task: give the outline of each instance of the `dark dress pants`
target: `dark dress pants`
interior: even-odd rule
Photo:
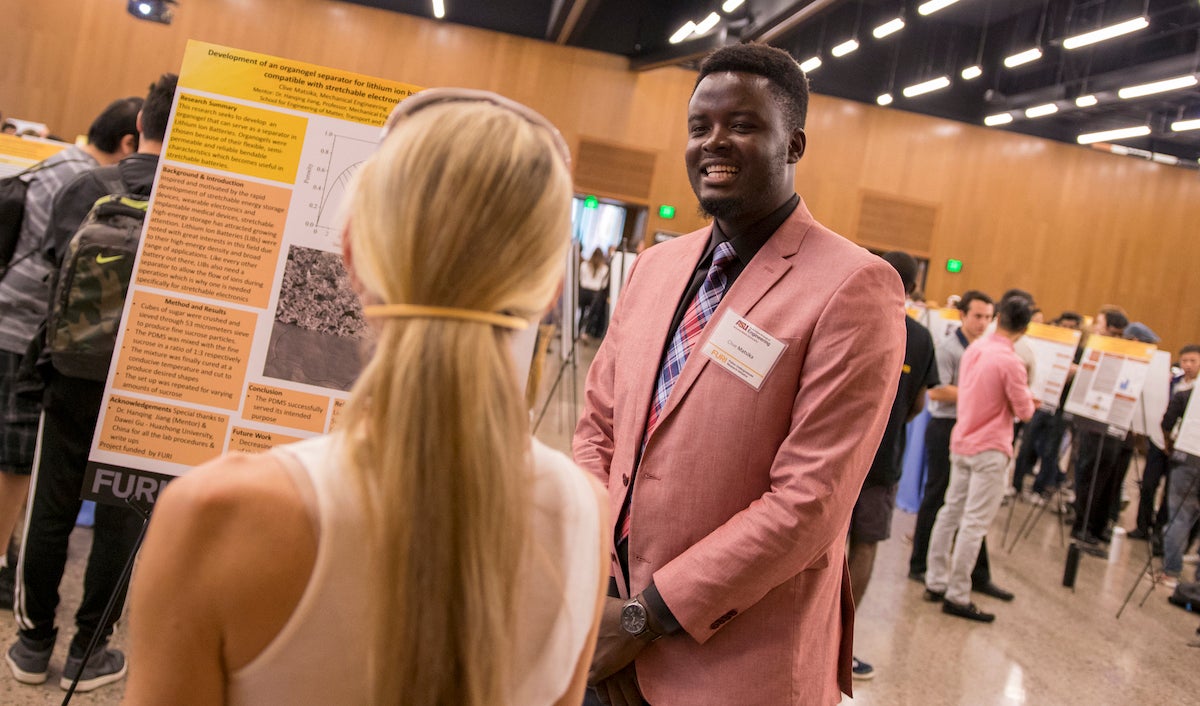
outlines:
[[[1120,482],[1123,477],[1123,470],[1128,467],[1132,452],[1124,443],[1124,439],[1108,436],[1102,432],[1079,429],[1078,451],[1075,469],[1076,481],[1076,516],[1072,532],[1081,532],[1086,529],[1093,536],[1100,537],[1107,527],[1114,498],[1119,500]]]
[[[927,556],[931,532],[938,512],[944,503],[944,497],[950,480],[950,435],[956,420],[934,417],[929,420],[925,435],[927,473],[922,500],[917,515],[913,539],[913,548],[910,560],[910,574],[924,574],[927,567]],[[979,586],[991,582],[986,540],[981,543],[979,553],[972,575],[972,585]]]
[[[1169,465],[1167,457],[1163,450],[1150,441],[1148,445],[1145,467],[1139,494],[1139,501],[1137,517],[1137,529],[1147,532],[1152,529],[1157,533],[1162,531],[1167,523],[1169,490]],[[1155,513],[1154,503],[1158,486],[1160,482],[1164,485],[1163,500]]]
[[[53,641],[57,633],[54,621],[59,599],[59,587],[67,558],[68,541],[81,505],[80,495],[88,456],[103,394],[104,383],[52,374],[46,386],[40,455],[32,481],[32,501],[19,561],[18,575],[21,582],[16,612],[21,637],[38,645]],[[131,509],[97,504],[92,545],[85,573],[83,598],[76,614],[77,631],[69,649],[72,655],[81,657],[94,633],[100,629],[102,642],[108,640],[126,598],[123,587],[108,621],[101,627],[100,620],[134,546],[142,525],[141,517]]]

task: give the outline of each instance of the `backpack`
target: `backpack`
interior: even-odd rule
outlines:
[[[97,200],[88,215],[69,242],[52,289],[46,336],[46,351],[55,369],[63,375],[96,381],[106,381],[148,204],[148,196],[126,194],[119,176],[111,180],[100,169],[97,174],[112,193]]]
[[[1172,595],[1168,597],[1168,601],[1174,605],[1181,607],[1190,612],[1200,612],[1200,582],[1181,582],[1177,586]]]
[[[12,260],[19,242],[25,209],[25,202],[29,184],[27,177],[43,169],[52,168],[64,164],[83,160],[65,160],[48,166],[45,161],[37,163],[18,173],[0,180],[0,279],[14,263]],[[34,254],[31,252],[23,257]]]
[[[43,163],[39,163],[16,174],[0,180],[0,278],[7,271],[17,247],[23,221],[26,194],[28,189],[28,182],[23,178],[41,168]]]

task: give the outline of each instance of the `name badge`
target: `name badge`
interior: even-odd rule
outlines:
[[[753,324],[732,310],[726,310],[722,317],[713,328],[702,350],[704,355],[758,391],[763,381],[770,372],[787,345]]]

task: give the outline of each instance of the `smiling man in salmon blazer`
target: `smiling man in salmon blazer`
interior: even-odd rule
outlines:
[[[688,110],[686,169],[702,209],[715,220],[711,226],[649,249],[639,257],[587,378],[585,408],[574,438],[574,459],[608,487],[613,528],[612,580],[589,679],[599,703],[663,706],[837,704],[842,690],[849,694],[853,611],[844,547],[851,511],[882,434],[899,378],[905,337],[902,284],[889,264],[817,223],[794,189],[795,167],[806,146],[807,78],[789,54],[760,44],[720,48],[703,62]]]

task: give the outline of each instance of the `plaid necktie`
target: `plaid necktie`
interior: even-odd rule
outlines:
[[[732,244],[726,241],[718,244],[705,279],[672,338],[658,376],[642,443],[643,449],[651,432],[655,429],[675,383],[691,351],[721,300],[728,285],[728,277],[725,270],[736,256]],[[624,541],[628,536],[630,525],[630,502],[626,502],[621,514],[619,538]]]

